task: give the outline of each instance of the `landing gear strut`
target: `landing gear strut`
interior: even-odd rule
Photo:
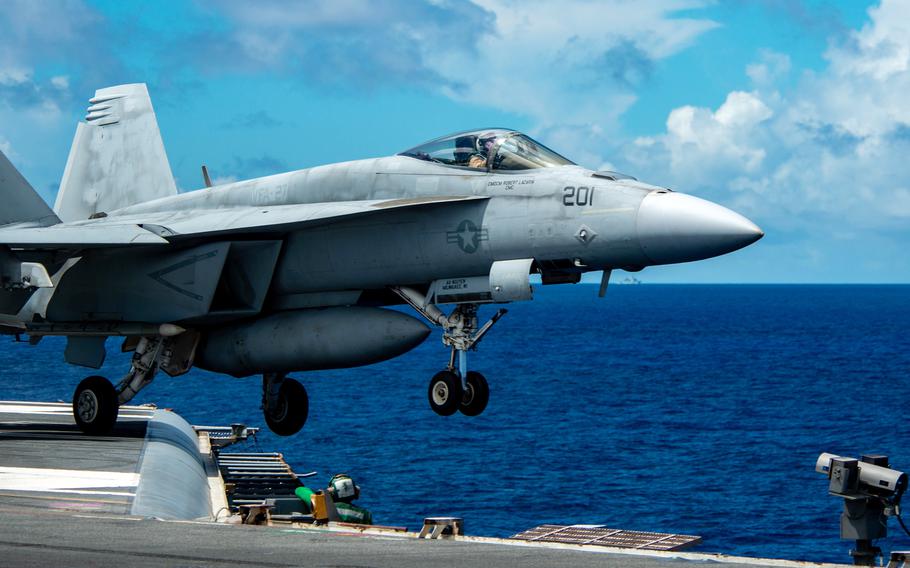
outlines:
[[[307,419],[309,405],[307,392],[301,383],[293,379],[286,378],[286,374],[278,373],[265,373],[263,377],[263,394],[262,409],[265,420],[270,429],[277,435],[288,436],[295,434],[301,430]]]
[[[411,288],[403,287],[394,287],[391,289],[429,321],[443,329],[442,343],[451,348],[449,363],[446,369],[434,375],[430,382],[428,390],[428,398],[431,409],[439,415],[448,416],[460,411],[467,416],[477,416],[483,412],[489,402],[489,387],[484,375],[475,371],[468,371],[467,358],[467,351],[476,349],[477,345],[489,330],[508,310],[501,309],[478,330],[477,323],[477,304],[469,303],[459,304],[447,317],[435,304],[430,304],[424,296]]]
[[[83,432],[93,435],[105,434],[111,431],[117,420],[120,405],[127,403],[146,386],[151,383],[160,368],[173,377],[182,374],[191,368],[199,335],[193,332],[182,332],[175,336],[152,336],[142,337],[132,343],[129,337],[123,346],[126,351],[134,349],[130,370],[116,387],[104,377],[92,376],[85,378],[76,388],[73,398],[73,414],[77,425]]]

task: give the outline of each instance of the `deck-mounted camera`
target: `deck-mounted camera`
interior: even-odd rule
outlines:
[[[840,538],[856,540],[856,548],[850,551],[856,565],[874,566],[875,559],[882,551],[871,542],[887,535],[887,517],[900,515],[900,500],[909,483],[907,474],[890,468],[887,455],[863,455],[859,460],[822,452],[816,463],[816,471],[827,475],[829,479],[829,494],[844,498],[844,510],[841,515],[840,528]]]

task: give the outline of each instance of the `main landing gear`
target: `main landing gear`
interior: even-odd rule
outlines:
[[[478,371],[467,371],[467,350],[473,350],[488,331],[508,310],[501,309],[478,330],[477,323],[477,304],[469,303],[459,304],[447,317],[435,304],[430,304],[424,296],[413,289],[405,287],[395,287],[391,289],[429,321],[443,329],[443,344],[452,348],[448,366],[433,376],[428,387],[428,398],[431,409],[441,416],[449,416],[459,411],[466,416],[478,416],[485,410],[489,400],[489,388],[486,378]]]
[[[116,423],[120,405],[125,404],[152,381],[159,369],[173,377],[185,373],[191,368],[199,338],[197,332],[185,331],[175,336],[152,336],[137,338],[128,338],[124,343],[124,351],[134,350],[130,370],[116,387],[103,376],[91,376],[80,382],[73,395],[73,414],[77,425],[83,432],[93,435],[102,435],[111,431]],[[270,429],[278,435],[287,436],[297,433],[307,420],[309,403],[306,390],[297,380],[287,378],[284,373],[268,373],[263,376],[263,388],[262,407],[265,420]]]
[[[277,435],[288,436],[295,434],[301,430],[307,419],[309,405],[307,392],[301,383],[293,379],[287,378],[285,374],[279,373],[265,373],[263,377],[263,391],[262,408],[265,420],[270,429]]]
[[[102,435],[111,431],[116,423],[119,411],[119,406],[127,403],[146,386],[151,383],[159,369],[171,376],[176,376],[187,372],[191,366],[199,336],[193,332],[183,332],[175,336],[150,336],[138,338],[128,337],[123,346],[124,351],[134,350],[130,370],[116,387],[103,376],[89,376],[78,384],[73,396],[73,413],[76,424],[83,432],[93,435]]]
[[[110,381],[100,376],[90,376],[80,382],[75,391],[73,398],[73,413],[77,426],[85,433],[94,435],[107,433],[111,430],[116,422],[119,410],[118,395],[116,390]]]

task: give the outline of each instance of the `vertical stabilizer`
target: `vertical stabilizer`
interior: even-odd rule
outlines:
[[[165,151],[154,112],[145,84],[128,84],[99,89],[90,101],[85,121],[79,123],[61,183],[54,210],[63,221],[85,220],[93,215],[167,196],[176,195],[177,191]]]
[[[0,151],[0,226],[21,222],[32,222],[44,225],[57,224],[59,220],[50,208],[16,169],[4,154]]]

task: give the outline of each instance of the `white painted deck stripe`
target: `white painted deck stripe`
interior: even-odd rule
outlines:
[[[72,408],[71,404],[63,403],[14,403],[7,401],[0,401],[0,413],[7,413],[28,415],[29,414],[68,415],[72,415]],[[149,418],[154,414],[154,409],[138,407],[120,407],[120,416],[127,417],[142,417]]]
[[[75,492],[81,490],[120,488],[134,488],[138,486],[139,480],[139,473],[33,468],[5,467],[0,465],[0,490],[51,492]]]
[[[59,490],[48,490],[42,491],[48,493],[60,493],[72,495],[112,496],[135,497],[135,493],[129,492],[102,491],[100,490],[77,490],[61,489]]]
[[[12,405],[5,403],[0,403],[0,412],[22,414],[52,414],[56,415],[65,414],[72,414],[72,407],[69,405],[48,405],[44,404],[40,405],[36,404],[30,405]]]

